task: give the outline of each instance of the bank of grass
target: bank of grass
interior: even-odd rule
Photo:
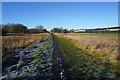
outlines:
[[[65,34],[57,34],[55,35],[59,35],[73,40],[75,45],[78,47],[86,50],[89,51],[90,54],[94,56],[97,54],[95,53],[100,53],[105,60],[118,61],[119,57],[118,58],[119,53],[118,55],[119,42],[118,44],[119,40],[118,34],[107,34],[91,33],[67,33]]]
[[[99,56],[98,56],[99,54],[100,53],[96,53],[96,55],[99,57],[95,57],[92,56],[88,54],[87,50],[84,50],[79,48],[75,46],[73,41],[71,39],[65,38],[61,36],[57,35],[54,35],[60,50],[62,53],[64,61],[67,61],[65,62],[70,64],[70,68],[69,69],[73,75],[70,77],[75,78],[100,78],[98,79],[103,78],[119,78],[119,70],[118,63],[114,63],[100,59]]]

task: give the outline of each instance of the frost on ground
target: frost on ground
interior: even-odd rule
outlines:
[[[67,74],[71,76],[69,77],[75,80],[79,79],[90,80],[88,79],[92,80],[96,79],[100,80],[104,79],[106,80],[107,78],[107,80],[111,78],[117,80],[115,79],[120,78],[119,73],[120,73],[119,68],[118,62],[112,62],[105,60],[102,59],[97,57],[94,57],[90,55],[89,54],[88,52],[84,50],[77,47],[76,48],[75,42],[71,40],[68,38],[64,38],[64,37],[59,35],[55,35],[55,40],[56,38],[57,43],[59,43],[59,48],[61,52],[62,50],[62,56],[65,58],[63,58],[65,63],[69,65],[68,70],[69,73]]]
[[[6,67],[3,73],[3,77],[4,79],[21,78],[19,79],[24,78],[41,78],[45,79],[49,78],[48,79],[52,77],[53,75],[52,71],[52,67],[53,63],[52,64],[53,52],[53,41],[51,36],[46,40],[41,42],[35,43],[33,43],[27,47],[23,49],[19,49],[15,50],[16,54],[15,52],[15,58],[17,62],[17,64],[11,65],[13,66],[7,65],[9,67]]]

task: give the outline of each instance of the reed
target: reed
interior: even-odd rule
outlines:
[[[74,41],[74,44],[78,47],[86,50],[90,52],[88,53],[93,56],[99,56],[97,57],[101,56],[104,58],[102,59],[109,60],[114,60],[114,61],[118,60],[118,54],[119,56],[118,51],[118,46],[119,48],[118,40],[119,42],[118,37],[118,35],[116,34],[105,34],[89,33],[68,33],[62,34],[64,33],[58,34],[56,32],[56,35],[59,35],[70,39]],[[97,54],[98,53],[100,54]]]
[[[5,53],[10,51],[15,48],[20,48],[24,46],[28,46],[29,44],[38,42],[46,40],[49,36],[49,33],[43,33],[39,34],[25,34],[22,36],[3,36],[2,39],[2,52],[3,54],[1,55],[5,55]]]

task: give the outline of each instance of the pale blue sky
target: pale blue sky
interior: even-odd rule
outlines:
[[[80,29],[93,28],[108,27],[108,25],[111,26],[117,26],[118,24],[118,3],[116,2],[3,2],[2,5],[2,22],[3,24],[10,23],[19,23],[23,24],[29,28],[33,28],[38,25],[42,25],[49,30],[53,29],[55,27],[61,27],[69,29]]]

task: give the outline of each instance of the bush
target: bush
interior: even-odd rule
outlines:
[[[51,32],[58,33],[68,33],[69,31],[67,29],[55,28],[51,30]]]
[[[2,36],[6,35],[7,31],[2,29]]]
[[[3,26],[3,31],[7,32],[8,33],[27,33],[28,32],[27,27],[21,24],[7,24]]]

